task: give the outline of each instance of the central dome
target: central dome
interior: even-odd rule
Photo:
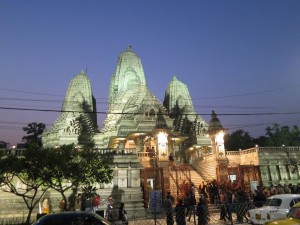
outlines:
[[[130,46],[126,49],[127,50],[119,54],[116,70],[111,79],[110,89],[109,102],[111,104],[119,93],[130,89],[134,89],[140,86],[146,86],[146,82],[144,73],[141,61],[137,54],[132,51]]]

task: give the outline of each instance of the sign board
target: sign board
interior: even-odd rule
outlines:
[[[258,181],[250,181],[250,188],[253,194],[255,191],[256,189],[257,191]]]
[[[150,194],[150,203],[149,205],[150,209],[161,209],[162,205],[162,191],[160,190],[154,190],[156,191],[151,191]]]

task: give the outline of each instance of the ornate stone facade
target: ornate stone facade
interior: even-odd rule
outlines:
[[[90,142],[93,138],[94,134],[99,132],[97,122],[96,106],[95,99],[92,93],[92,89],[89,79],[83,71],[72,79],[70,83],[63,103],[62,109],[62,113],[51,127],[44,133],[42,138],[44,146],[46,147],[63,145],[64,144],[70,144],[81,145]]]
[[[96,107],[90,82],[86,74],[82,72],[73,78],[69,86],[63,105],[61,114],[54,124],[44,134],[42,138],[43,144],[48,147],[73,143],[79,146],[93,140],[96,146],[102,153],[113,152],[117,153],[114,158],[114,177],[111,184],[99,186],[102,193],[111,193],[117,200],[116,204],[124,200],[127,208],[142,208],[142,200],[141,182],[141,178],[140,174],[144,167],[157,167],[164,168],[164,179],[164,186],[168,188],[168,165],[169,157],[174,157],[175,161],[185,162],[191,159],[189,148],[209,147],[211,143],[207,132],[208,124],[195,112],[187,86],[174,77],[168,86],[163,105],[148,89],[140,57],[129,47],[119,55],[116,69],[111,79],[107,114],[101,130],[99,132],[96,117]],[[146,156],[149,160],[144,161],[142,155]],[[137,194],[133,200],[133,193]],[[157,180],[157,185],[161,186]]]
[[[166,90],[163,105],[148,89],[140,57],[129,47],[119,55],[116,69],[111,79],[107,114],[100,133],[98,128],[96,106],[90,82],[86,74],[82,72],[74,77],[70,83],[62,107],[62,113],[55,122],[43,135],[42,140],[45,147],[52,147],[72,143],[79,146],[94,140],[97,149],[102,153],[115,153],[113,166],[114,178],[110,184],[95,184],[102,198],[112,195],[115,200],[116,208],[122,200],[130,212],[139,213],[143,208],[143,193],[141,187],[146,187],[148,178],[155,180],[157,189],[170,189],[170,177],[169,168],[177,164],[188,163],[195,168],[204,180],[221,179],[228,180],[228,175],[240,175],[240,179],[251,181],[260,179],[263,184],[289,182],[295,182],[299,180],[299,149],[291,149],[287,147],[280,150],[272,150],[257,148],[236,152],[226,152],[224,146],[224,130],[214,111],[208,125],[201,116],[196,113],[187,86],[175,77],[170,82]],[[0,205],[10,204],[17,201],[17,197],[10,201],[10,196],[0,199]],[[174,164],[169,164],[169,160],[174,160]]]

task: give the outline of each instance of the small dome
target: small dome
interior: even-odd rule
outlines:
[[[155,128],[158,129],[167,129],[168,127],[165,119],[161,111],[160,109],[157,115],[156,125]]]
[[[221,130],[224,130],[220,121],[217,117],[216,113],[213,111],[212,110],[211,117],[209,124],[208,131],[210,134],[214,134]]]

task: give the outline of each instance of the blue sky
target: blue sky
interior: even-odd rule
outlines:
[[[174,75],[188,86],[196,110],[208,123],[211,111],[215,110],[224,126],[231,132],[237,129],[244,129],[254,137],[265,134],[265,128],[277,122],[281,125],[300,125],[300,1],[284,0],[280,1],[272,0],[257,1],[253,0],[220,1],[142,0],[105,1],[99,0],[69,0],[34,1],[0,0],[0,66],[1,70],[0,91],[0,107],[10,108],[49,109],[59,110],[71,79],[82,70],[86,71],[91,81],[94,95],[97,100],[97,111],[106,112],[110,79],[115,70],[118,56],[130,44],[132,48],[141,58],[149,89],[162,101],[168,84]],[[14,144],[20,142],[24,133],[21,128],[31,122],[43,122],[48,128],[55,121],[60,113],[2,109],[0,111],[0,139]],[[280,115],[251,115],[263,113],[283,113]],[[103,115],[99,114],[98,125],[102,127]],[[246,113],[250,115],[236,115]]]

